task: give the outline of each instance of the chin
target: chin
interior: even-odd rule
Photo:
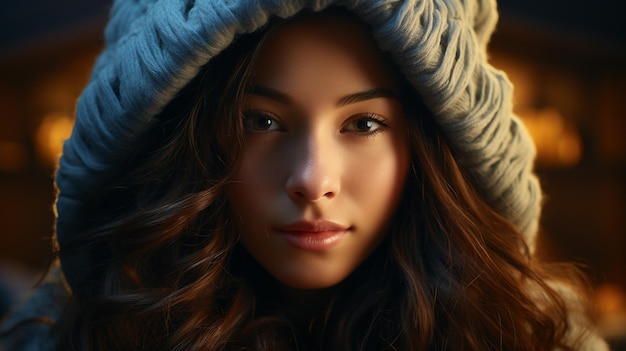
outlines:
[[[278,280],[283,284],[291,288],[299,290],[321,290],[325,289],[330,288],[340,283],[341,281],[331,283],[311,282],[304,282],[300,281],[296,282],[288,281],[290,282]]]
[[[280,283],[294,289],[303,290],[317,290],[330,288],[337,285],[343,281],[347,277],[342,275],[319,276],[321,275],[307,276],[279,276],[275,275],[270,272]]]

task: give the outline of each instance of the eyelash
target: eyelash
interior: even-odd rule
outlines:
[[[366,138],[372,137],[384,131],[388,126],[388,125],[383,117],[374,113],[366,113],[364,114],[356,115],[349,119],[347,123],[340,129],[340,133],[351,133],[359,137]],[[277,130],[282,130],[282,126],[278,121],[278,117],[271,113],[261,110],[250,110],[252,111],[247,111],[242,114],[242,119],[244,127],[247,130],[256,133],[268,133]],[[372,121],[379,125],[379,127],[371,131],[346,130],[346,127],[356,122],[364,120]],[[253,126],[249,126],[249,123],[254,117],[259,118],[263,118],[271,121],[269,128],[275,125],[277,129],[258,129]]]
[[[248,125],[248,122],[253,118],[263,118],[267,120],[271,120],[272,122],[270,126],[276,125],[279,130],[282,129],[281,125],[278,121],[278,118],[274,115],[268,112],[260,110],[251,110],[246,112],[242,114],[242,120],[244,128],[249,131],[257,133],[268,133],[274,130],[257,129]]]
[[[374,136],[384,131],[388,126],[388,125],[383,117],[377,114],[373,113],[365,113],[367,114],[357,115],[350,119],[346,125],[362,120],[366,120],[375,122],[380,126],[374,130],[361,132],[357,131],[347,131],[343,128],[340,130],[343,132],[349,132],[354,134],[357,136],[364,138],[369,138]]]

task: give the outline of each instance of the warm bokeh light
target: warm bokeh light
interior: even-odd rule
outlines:
[[[598,287],[595,292],[598,311],[601,317],[600,322],[600,327],[601,329],[607,337],[617,336],[626,334],[626,290],[617,284],[606,283]]]
[[[43,118],[38,126],[35,136],[35,145],[37,154],[40,161],[45,167],[54,167],[57,163],[62,151],[63,142],[70,136],[73,126],[73,120],[71,116],[63,113],[50,113]]]
[[[515,110],[529,130],[537,147],[537,166],[552,168],[571,167],[577,165],[582,157],[583,145],[576,123],[578,117],[575,111],[581,110],[580,84],[570,72],[551,69],[543,72],[541,65],[532,62],[518,57],[503,55],[494,55],[491,60],[494,65],[503,70],[514,86],[514,93]]]
[[[577,165],[582,155],[582,143],[581,138],[578,132],[573,126],[569,124],[558,110],[553,108],[546,108],[542,109],[529,109],[519,112],[520,117],[528,129],[535,143],[537,150],[537,163],[543,166],[558,167],[565,167]]]

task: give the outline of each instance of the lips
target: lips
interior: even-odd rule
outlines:
[[[305,250],[316,251],[324,251],[329,249],[338,244],[343,238],[349,232],[350,228],[330,221],[299,221],[287,225],[275,227],[274,231],[284,238],[288,243],[297,248]]]

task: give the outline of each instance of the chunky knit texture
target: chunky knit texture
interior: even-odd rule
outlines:
[[[78,235],[81,225],[83,204],[106,180],[131,151],[136,149],[139,137],[147,131],[154,118],[183,87],[200,71],[201,67],[232,43],[236,35],[252,32],[264,25],[272,16],[289,17],[306,8],[318,11],[332,5],[339,5],[351,10],[372,27],[374,36],[381,49],[389,52],[401,70],[421,95],[450,140],[462,166],[467,169],[479,191],[521,230],[532,248],[540,211],[541,188],[531,170],[535,152],[530,136],[512,112],[512,88],[505,75],[487,63],[487,43],[497,21],[496,0],[290,0],[119,0],[114,2],[106,34],[106,47],[96,63],[90,82],[78,102],[76,123],[71,137],[65,144],[56,179],[58,190],[56,236],[61,248]],[[61,256],[64,274],[72,287],[81,282],[80,262],[87,258],[72,254]]]

